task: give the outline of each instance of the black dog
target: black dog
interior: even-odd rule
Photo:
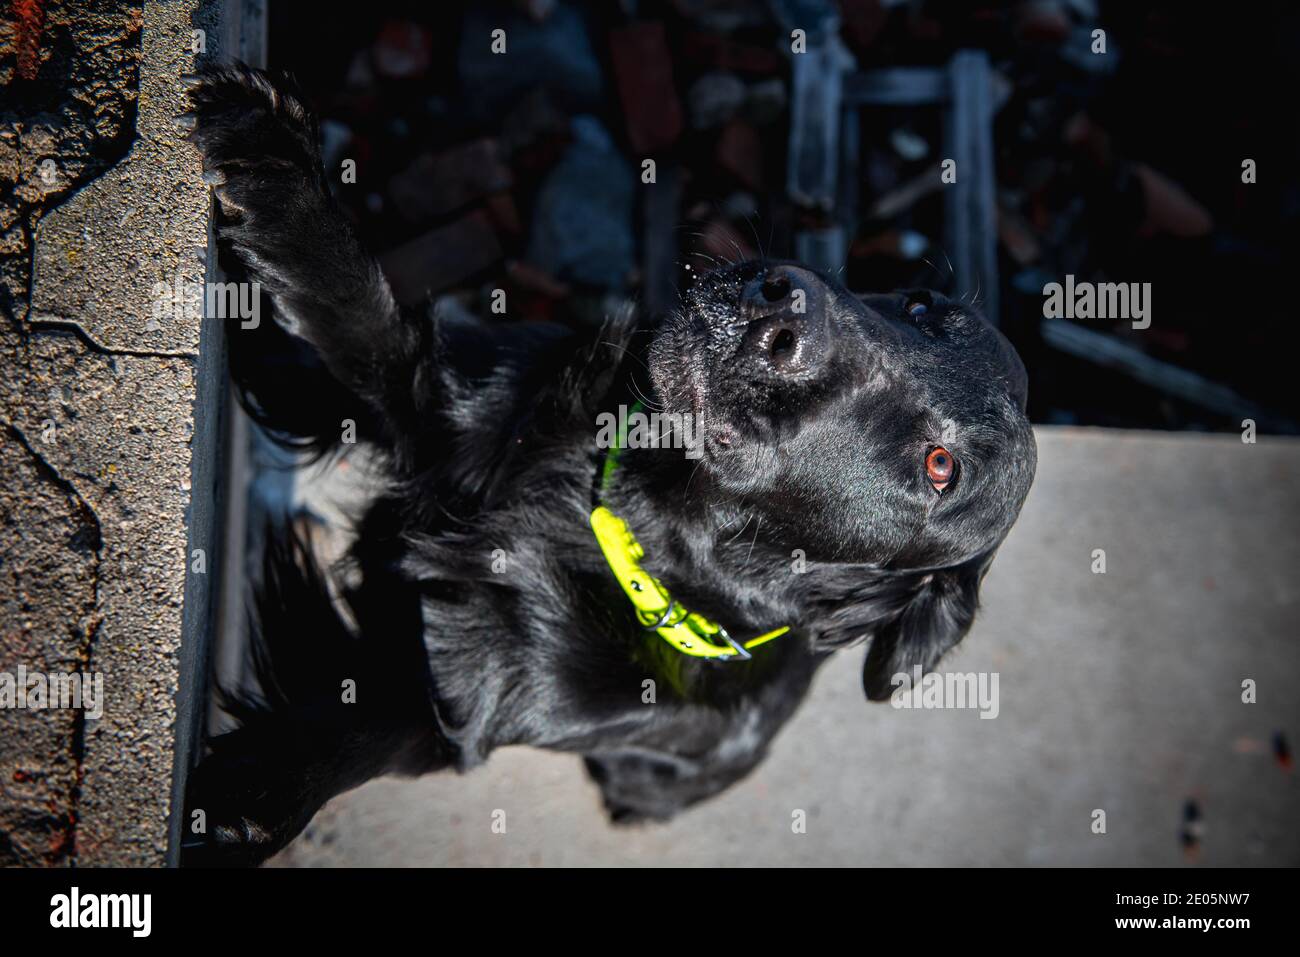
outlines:
[[[233,372],[254,415],[285,439],[328,448],[348,418],[382,456],[389,480],[360,522],[351,561],[359,585],[335,599],[306,542],[287,534],[269,546],[255,617],[259,695],[229,700],[243,726],[217,739],[190,781],[188,811],[204,810],[208,833],[190,837],[196,862],[257,862],[289,842],[328,798],[379,774],[473,768],[501,745],[526,744],[583,754],[614,821],[665,819],[747,775],[804,696],[816,667],[835,649],[869,640],[863,683],[869,698],[887,697],[894,674],[931,666],[969,630],[984,574],[1029,491],[1037,455],[1025,408],[1025,371],[1008,343],[965,305],[927,292],[856,297],[826,277],[791,263],[742,262],[698,279],[641,351],[631,321],[615,320],[593,335],[529,323],[505,326],[402,314],[376,264],[358,245],[325,188],[314,122],[285,82],[237,67],[200,76],[192,89],[194,137],[218,197],[223,254],[270,294],[279,323],[230,333]],[[608,455],[597,440],[598,417],[640,396],[672,424],[668,443]],[[314,356],[309,363],[265,363],[267,352],[307,342]],[[698,444],[677,446],[698,422]]]

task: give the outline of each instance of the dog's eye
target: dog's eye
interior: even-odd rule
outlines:
[[[935,447],[927,455],[925,461],[926,475],[937,492],[941,492],[951,483],[957,466],[951,454],[944,447]]]
[[[911,320],[919,320],[927,316],[931,303],[931,295],[926,291],[922,290],[909,293],[903,308]]]

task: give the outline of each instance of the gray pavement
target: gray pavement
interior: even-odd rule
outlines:
[[[303,836],[272,861],[277,866],[382,865],[1300,865],[1300,780],[1273,755],[1273,734],[1300,735],[1296,490],[1300,485],[1300,442],[1266,437],[1248,446],[1235,437],[1039,428],[1040,472],[1022,517],[986,580],[982,614],[964,644],[942,663],[946,671],[999,673],[999,713],[988,721],[973,710],[903,710],[864,701],[858,688],[862,649],[842,653],[822,671],[806,704],[778,738],[770,759],[738,787],[668,824],[615,830],[602,818],[597,793],[575,757],[508,748],[470,775],[378,780],[332,801]],[[1199,851],[1189,856],[1179,840],[1188,799],[1201,810]],[[1106,574],[1093,574],[1093,549],[1106,550]],[[1256,681],[1257,703],[1242,703],[1244,679]],[[806,833],[793,833],[794,813],[806,811]],[[1092,832],[1097,809],[1105,811],[1106,833]],[[505,811],[505,834],[492,827],[496,810]]]

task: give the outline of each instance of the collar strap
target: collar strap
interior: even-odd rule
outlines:
[[[623,521],[602,505],[591,512],[592,528],[604,555],[617,580],[634,607],[637,618],[646,630],[653,630],[679,651],[690,656],[727,660],[747,660],[751,658],[750,650],[789,632],[789,626],[783,626],[741,643],[732,638],[723,627],[687,609],[673,598],[664,586],[640,566],[645,551]]]

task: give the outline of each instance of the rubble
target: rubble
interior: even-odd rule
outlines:
[[[683,120],[674,81],[671,55],[662,23],[644,22],[617,29],[610,33],[611,56],[629,141],[633,150],[640,156],[662,151],[672,146],[682,132]]]
[[[752,125],[742,120],[734,120],[726,125],[718,136],[715,156],[720,167],[735,177],[744,188],[756,191],[761,190],[765,184],[762,149],[759,134]]]
[[[465,108],[484,123],[499,117],[524,95],[535,89],[545,89],[562,108],[572,113],[597,112],[605,101],[605,82],[592,40],[581,13],[572,5],[557,3],[548,15],[539,20],[527,14],[513,13],[473,4],[464,12],[457,63],[459,82]],[[505,53],[493,53],[493,30],[504,31]]]
[[[1246,203],[1257,221],[1291,215],[1280,192],[1227,183],[1222,146],[1184,139],[1176,152],[1145,128],[1114,128],[1114,105],[1136,88],[1170,93],[1153,64],[1173,56],[1187,79],[1202,76],[1170,21],[1085,0],[978,0],[955,10],[928,0],[674,0],[593,7],[563,0],[514,0],[485,8],[471,4],[451,37],[429,15],[371,16],[372,29],[332,56],[353,66],[326,109],[331,155],[356,159],[364,184],[339,194],[365,236],[377,243],[407,298],[423,288],[510,287],[510,319],[575,316],[574,300],[609,293],[641,295],[651,312],[672,308],[677,289],[696,273],[741,255],[803,256],[860,289],[929,286],[979,305],[1030,358],[1036,414],[1074,416],[1065,407],[1105,408],[1105,421],[1201,423],[1227,406],[1188,411],[1185,395],[1160,392],[1174,377],[1144,373],[1104,402],[1087,385],[1088,367],[1058,374],[1077,339],[1055,329],[1043,355],[1042,285],[1070,273],[1094,282],[1150,267],[1177,276],[1177,249],[1239,249],[1235,273],[1253,276],[1245,251],[1260,249],[1224,233]],[[1186,369],[1258,405],[1295,403],[1263,378],[1233,368],[1263,333],[1251,326],[1232,349],[1219,348],[1206,302],[1162,300],[1162,312],[1142,338],[1122,343],[1154,360]],[[1128,376],[1138,363],[1111,362],[1107,375]],[[505,53],[492,53],[493,29],[505,30]],[[1216,280],[1220,308],[1231,298],[1225,278]],[[639,180],[646,159],[657,163],[652,182]],[[1297,418],[1271,407],[1271,423]],[[1151,99],[1143,109],[1158,117],[1162,101]],[[807,46],[795,53],[795,30]]]
[[[785,63],[781,53],[773,47],[757,45],[712,33],[694,31],[686,34],[682,44],[683,56],[689,61],[705,68],[737,73],[743,76],[767,77],[784,71]]]
[[[746,102],[747,92],[744,83],[734,74],[722,70],[703,75],[693,84],[687,97],[692,126],[696,129],[703,130],[721,126],[737,115]]]
[[[753,83],[748,89],[744,109],[746,118],[757,126],[765,126],[778,120],[784,113],[788,105],[788,97],[784,80],[778,76]]]
[[[769,22],[770,14],[766,0],[672,0],[673,4],[683,17],[709,31],[725,35],[739,30],[761,26]]]
[[[371,64],[377,76],[391,80],[414,80],[426,74],[432,63],[432,38],[430,30],[420,24],[407,20],[388,20],[383,24],[371,49]]]
[[[630,166],[617,150],[609,134],[594,116],[577,116],[572,122],[573,141],[562,159],[549,174],[537,196],[527,259],[559,280],[614,290],[623,289],[634,266],[633,210],[635,177]]]
[[[488,137],[463,144],[437,154],[424,153],[389,181],[387,194],[403,218],[414,223],[423,223],[475,202],[493,193],[509,190],[513,185],[513,172],[502,160],[497,142]]]
[[[484,211],[477,210],[452,223],[435,228],[381,256],[380,264],[399,302],[410,305],[421,302],[431,294],[439,292],[473,276],[501,259],[503,251],[493,219]]]

